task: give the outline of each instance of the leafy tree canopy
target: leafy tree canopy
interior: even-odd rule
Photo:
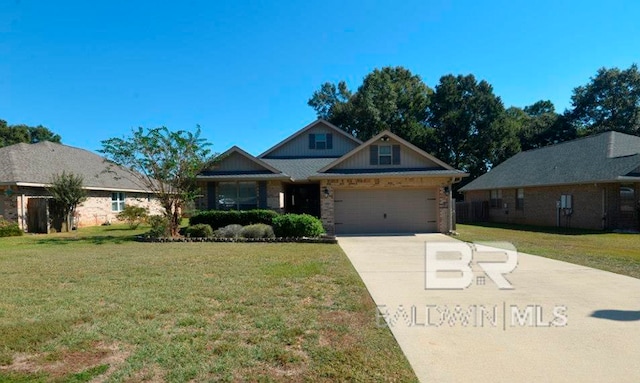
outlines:
[[[0,119],[0,147],[7,146],[19,143],[35,143],[43,141],[48,141],[60,143],[61,139],[60,135],[54,133],[44,126],[40,125],[33,127],[22,124],[16,125],[8,125],[6,121]]]
[[[154,193],[164,208],[166,217],[170,220],[171,235],[177,236],[181,217],[180,213],[187,203],[194,200],[198,193],[195,178],[212,160],[208,146],[204,139],[200,138],[201,131],[199,125],[195,132],[185,131],[171,131],[165,127],[154,128],[145,130],[141,127],[133,130],[131,137],[121,138],[112,138],[101,142],[103,147],[100,152],[115,165],[121,166],[130,170],[139,186]]]
[[[62,219],[66,224],[63,229],[68,232],[72,228],[71,219],[78,205],[87,199],[87,194],[85,189],[83,189],[83,176],[77,175],[63,171],[61,174],[54,174],[51,181],[51,185],[47,189],[52,196],[55,203],[56,209],[60,214]]]
[[[591,78],[588,84],[576,87],[571,98],[573,108],[567,113],[570,120],[582,135],[587,135],[612,130],[629,134],[640,135],[640,74],[637,64],[632,64],[628,69],[622,70],[615,68],[610,69],[604,68],[599,69],[595,76]]]
[[[351,93],[344,82],[340,82],[336,85],[329,83],[323,84],[320,89],[313,94],[308,103],[316,112],[319,118],[323,118],[360,139],[367,140],[386,128],[410,141],[425,134],[426,121],[430,95],[432,91],[419,77],[403,67],[385,67],[381,69],[376,69],[365,77],[362,84],[355,93]]]

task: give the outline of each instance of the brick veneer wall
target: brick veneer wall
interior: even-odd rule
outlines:
[[[444,186],[450,186],[450,179],[444,178],[414,177],[405,177],[401,178],[374,178],[352,179],[334,179],[322,180],[320,185],[321,193],[321,220],[326,231],[330,234],[335,234],[334,208],[334,189],[392,189],[415,188],[437,188],[438,213],[437,220],[437,227],[439,232],[445,233],[449,231],[450,223],[449,197],[444,191]],[[328,196],[324,195],[325,187],[328,192]]]
[[[105,222],[118,222],[117,217],[118,213],[111,210],[111,191],[88,191],[88,197],[86,201],[79,205],[76,214],[76,221],[79,227],[100,225]],[[4,206],[4,218],[10,221],[17,222],[22,229],[26,229],[26,211],[29,198],[41,198],[49,196],[45,189],[41,188],[14,188],[11,196],[6,196],[3,189],[0,193],[0,201]],[[146,207],[151,215],[158,214],[162,214],[163,210],[157,200],[153,198],[148,198],[148,194],[144,193],[125,193],[125,205],[134,205]]]
[[[592,229],[616,228],[617,224],[619,184],[583,184],[581,185],[571,185],[524,188],[524,204],[522,210],[515,210],[516,189],[502,189],[502,200],[503,206],[499,208],[491,208],[489,214],[489,221],[494,222],[535,225],[540,226],[556,226],[558,221],[556,203],[563,194],[573,195],[573,210],[571,216],[560,215],[560,225],[577,228]],[[489,190],[465,192],[465,201],[490,201],[490,191]],[[636,184],[636,200],[640,192],[640,184]]]

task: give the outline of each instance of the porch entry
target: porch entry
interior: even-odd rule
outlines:
[[[305,214],[309,214],[320,218],[320,187],[319,183],[309,183],[307,184],[288,184],[285,188],[285,213]]]

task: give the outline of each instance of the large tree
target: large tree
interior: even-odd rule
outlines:
[[[200,137],[200,127],[198,126],[195,132],[185,131],[171,131],[165,127],[154,128],[146,130],[142,128],[134,129],[130,137],[122,138],[113,138],[102,141],[103,149],[99,151],[115,165],[123,166],[132,172],[135,181],[143,188],[154,192],[164,209],[166,216],[170,223],[170,232],[171,236],[177,236],[181,218],[181,212],[185,207],[187,203],[194,200],[198,193],[195,178],[210,162],[212,158],[206,141]]]
[[[521,148],[523,150],[528,150],[538,148],[576,138],[576,132],[572,125],[568,123],[566,117],[555,112],[555,108],[552,102],[548,100],[540,100],[533,104],[523,108],[511,107],[506,110],[506,119],[507,123],[512,124],[513,128],[517,130]]]
[[[67,232],[71,230],[72,226],[72,218],[78,205],[87,199],[87,194],[85,189],[83,189],[83,176],[77,175],[63,171],[61,174],[53,174],[51,184],[47,189],[53,197],[54,203],[54,214],[60,214],[56,218],[63,221],[62,230]]]
[[[16,125],[8,125],[6,121],[0,119],[0,147],[8,146],[19,143],[35,143],[43,141],[48,141],[60,143],[61,139],[60,135],[54,133],[44,126],[40,125],[34,127],[22,124]]]
[[[344,130],[365,141],[383,130],[388,129],[410,141],[420,140],[425,133],[429,98],[432,91],[419,77],[403,67],[385,67],[381,69],[376,69],[365,77],[362,84],[355,93],[351,93],[343,81],[336,85],[329,83],[323,84],[320,89],[313,94],[308,103],[316,112],[319,118],[324,118]]]
[[[520,147],[516,128],[511,124],[507,123],[503,103],[493,92],[492,86],[484,80],[478,82],[473,75],[444,75],[440,80],[431,99],[429,123],[432,130],[431,140],[424,145],[441,159],[455,167],[469,172],[472,180],[519,151]]]
[[[631,134],[640,135],[640,73],[637,65],[633,64],[627,70],[600,68],[587,85],[575,87],[571,98],[573,107],[568,114],[569,119],[577,128],[580,134],[590,134],[613,130]]]

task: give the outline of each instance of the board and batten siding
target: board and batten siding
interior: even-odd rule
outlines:
[[[209,170],[214,171],[262,171],[267,170],[259,164],[255,162],[236,152],[234,152],[224,158],[217,164]]]
[[[371,165],[371,152],[370,147],[365,148],[349,158],[345,160],[333,168],[341,170],[350,169],[373,169],[382,167],[387,168],[397,167],[400,168],[441,168],[441,166],[420,155],[414,151],[394,140],[392,139],[384,142],[380,141],[372,145],[400,145],[400,163],[395,165]]]
[[[321,123],[294,138],[279,148],[268,154],[265,158],[300,157],[339,157],[349,152],[358,146],[357,142],[353,141],[331,128]],[[309,149],[309,134],[332,134],[332,149]]]

